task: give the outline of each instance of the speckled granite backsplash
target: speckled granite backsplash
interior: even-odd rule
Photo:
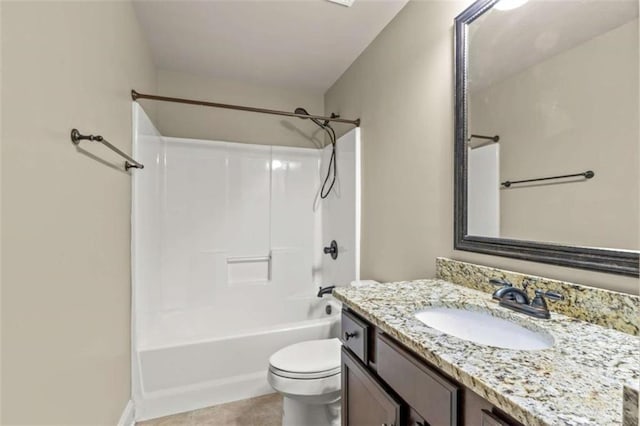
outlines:
[[[523,280],[528,280],[530,284],[527,290],[532,298],[536,289],[548,290],[564,294],[565,300],[556,302],[548,302],[550,311],[559,313],[636,336],[640,335],[640,297],[586,286],[509,271],[443,258],[436,258],[436,278],[482,291],[491,293],[496,290],[495,286],[489,283],[489,278],[505,278],[521,289]]]

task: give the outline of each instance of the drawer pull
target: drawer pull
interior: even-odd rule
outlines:
[[[345,331],[344,335],[345,341],[350,340],[348,339],[353,338],[357,337],[358,332],[352,332],[352,333]]]

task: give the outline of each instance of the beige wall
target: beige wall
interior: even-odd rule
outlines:
[[[472,134],[500,134],[500,172],[502,181],[558,175],[594,170],[596,178],[569,183],[519,185],[500,190],[500,221],[502,237],[634,250],[639,250],[639,197],[640,185],[638,115],[638,19],[626,24],[484,88],[471,92],[469,109]]]
[[[130,89],[155,91],[155,73],[148,49],[139,30],[130,1],[78,2],[19,2],[2,3],[2,267],[2,424],[115,425],[130,397],[130,176],[121,170],[122,160],[100,145],[81,144],[90,154],[84,155],[75,149],[68,138],[71,127],[101,134],[125,151],[131,151],[131,110]]]
[[[296,146],[313,148],[322,144],[323,133],[308,120],[248,112],[162,102],[157,104],[157,119],[155,123],[162,134],[168,136],[274,145]],[[169,71],[158,71],[158,93],[161,95],[288,111],[292,111],[299,106],[304,107],[310,114],[323,115],[323,95],[319,93],[244,83]]]
[[[435,256],[447,256],[467,261],[632,293],[638,293],[638,280],[630,278],[453,250],[453,18],[472,2],[436,1],[411,1],[370,45],[325,95],[325,111],[336,111],[347,117],[362,117],[363,161],[362,251],[361,270],[363,277],[387,281],[435,276]],[[339,126],[340,134],[348,129],[343,126]]]

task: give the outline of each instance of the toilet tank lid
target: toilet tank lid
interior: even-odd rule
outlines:
[[[328,339],[305,341],[288,346],[274,353],[270,358],[270,365],[278,369],[291,372],[302,373],[310,373],[319,372],[336,369],[340,366],[340,354],[341,344],[340,340],[336,338]]]

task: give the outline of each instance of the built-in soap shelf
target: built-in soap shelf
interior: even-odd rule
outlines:
[[[270,253],[265,256],[231,256],[226,258],[228,283],[232,285],[236,284],[262,282],[266,282],[271,280],[271,263],[272,257]]]

